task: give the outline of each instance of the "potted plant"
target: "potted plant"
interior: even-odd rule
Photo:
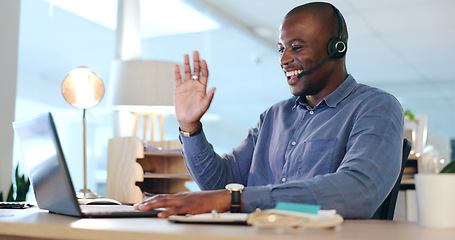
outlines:
[[[24,175],[19,176],[19,164],[18,164],[15,171],[15,183],[12,183],[5,201],[8,202],[21,202],[26,201],[26,196],[29,190],[30,184],[29,178]],[[3,201],[3,192],[0,192],[0,201]]]
[[[440,172],[441,173],[455,173],[455,161],[452,161],[444,167]]]

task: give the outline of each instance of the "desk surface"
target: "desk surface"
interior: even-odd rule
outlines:
[[[52,214],[35,208],[20,210],[12,210],[0,209],[0,239],[17,239],[34,237],[39,238],[64,239],[159,239],[165,240],[170,239],[200,240],[211,239],[234,239],[239,240],[246,239],[250,240],[261,239],[303,239],[385,239],[389,240],[400,239],[436,239],[440,240],[449,239],[453,240],[455,235],[455,229],[445,230],[423,228],[414,223],[391,221],[369,220],[347,220],[339,227],[335,229],[313,230],[301,230],[292,232],[280,233],[271,231],[259,230],[250,226],[191,224],[172,223],[164,219],[149,218],[83,219]]]

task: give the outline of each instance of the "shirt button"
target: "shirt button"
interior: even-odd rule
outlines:
[[[309,113],[312,115],[314,114],[314,111],[312,110],[311,109]]]
[[[296,142],[294,141],[290,144],[293,146],[297,145],[296,144]]]
[[[285,180],[287,179],[283,177],[281,180],[283,182],[287,181]]]

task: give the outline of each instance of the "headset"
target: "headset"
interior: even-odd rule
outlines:
[[[337,16],[338,20],[338,37],[334,38],[332,38],[328,43],[328,47],[327,45],[328,50],[328,54],[332,56],[332,58],[337,59],[342,58],[346,53],[347,48],[347,44],[342,38],[344,33],[343,20],[342,14],[340,12],[336,7],[332,5],[333,8]]]
[[[347,43],[342,39],[344,32],[343,21],[344,23],[343,18],[341,12],[334,6],[330,4],[333,8],[337,16],[338,22],[338,36],[334,38],[330,39],[327,46],[328,56],[326,57],[320,62],[309,69],[298,74],[297,77],[300,78],[316,69],[320,66],[327,60],[330,58],[339,59],[343,57],[346,53],[347,49]]]

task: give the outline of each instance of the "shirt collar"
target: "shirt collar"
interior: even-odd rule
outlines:
[[[347,78],[340,84],[340,86],[322,100],[315,108],[316,108],[320,105],[326,105],[330,107],[335,107],[345,98],[353,91],[357,84],[357,83],[350,73]],[[296,98],[295,104],[293,107],[294,110],[298,105],[309,106],[305,97],[304,96],[300,96]]]

